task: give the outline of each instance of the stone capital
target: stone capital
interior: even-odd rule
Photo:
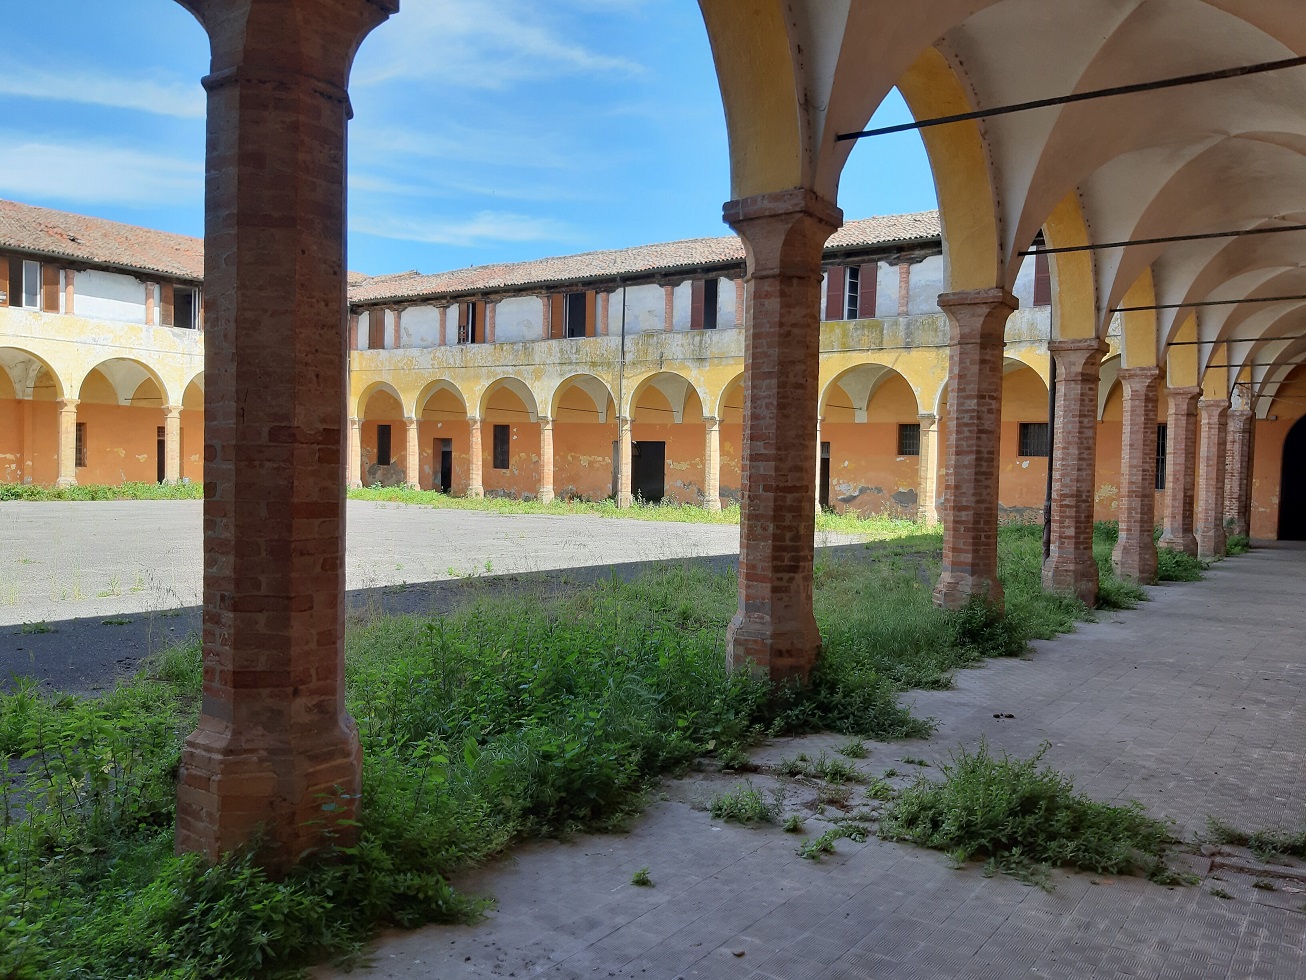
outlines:
[[[63,412],[75,412],[81,400],[75,398],[63,398],[57,400],[56,404],[59,410]]]
[[[1158,366],[1144,366],[1140,367],[1123,368],[1119,371],[1117,377],[1125,388],[1133,390],[1145,389],[1157,383],[1160,376],[1160,370]]]
[[[406,426],[410,428],[416,427],[419,423],[420,419],[413,417],[405,417],[404,420]]]
[[[819,276],[824,242],[843,222],[843,213],[836,205],[808,190],[797,188],[727,202],[723,208],[723,219],[740,235],[745,247],[749,278],[776,276]]]
[[[1097,378],[1102,358],[1108,349],[1106,344],[1097,338],[1055,340],[1048,343],[1049,353],[1055,357],[1059,377],[1069,381],[1078,378]]]
[[[165,405],[162,409],[166,419],[179,419],[184,406],[178,405]]]
[[[1191,386],[1166,388],[1166,396],[1171,414],[1196,414],[1198,401],[1204,392],[1200,387]]]
[[[1013,294],[1003,288],[992,288],[941,293],[936,302],[948,317],[950,325],[950,343],[955,346],[1002,342],[1008,317],[1019,307],[1019,302]]]
[[[1202,415],[1214,415],[1216,416],[1225,415],[1229,412],[1230,404],[1227,399],[1211,399],[1203,397],[1199,400],[1198,405],[1199,410]]]
[[[709,431],[715,430],[719,427],[720,421],[719,417],[709,416],[704,416],[703,420]]]

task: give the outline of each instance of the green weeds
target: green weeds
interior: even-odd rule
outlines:
[[[1129,873],[1161,860],[1173,841],[1165,825],[1147,816],[1140,805],[1115,806],[1096,802],[1075,791],[1071,779],[1039,764],[1049,745],[1027,760],[993,756],[984,742],[973,752],[960,748],[950,763],[940,766],[944,779],[937,783],[922,778],[902,792],[887,811],[879,829],[885,839],[907,841],[949,853],[959,865],[975,857],[994,858],[997,870],[1017,869],[1025,876],[1032,864],[1067,867],[1100,873]]]
[[[709,804],[709,811],[714,819],[733,821],[745,824],[771,824],[777,822],[783,805],[783,790],[778,788],[769,800],[757,789],[750,784],[742,784],[730,792],[716,796]]]
[[[1209,818],[1207,836],[1216,843],[1249,848],[1260,861],[1281,861],[1286,858],[1306,859],[1306,828],[1288,832],[1275,829],[1264,829],[1250,832],[1239,829],[1213,818]]]
[[[12,484],[0,483],[0,501],[71,501],[203,499],[203,487],[201,483],[162,484],[137,482],[127,482],[117,485],[82,485],[66,487],[49,487],[32,484]]]

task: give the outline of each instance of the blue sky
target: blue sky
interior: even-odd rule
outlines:
[[[724,121],[704,28],[693,0],[403,0],[402,12],[363,43],[350,84],[355,113],[350,134],[350,268],[372,274],[413,268],[428,271],[726,232],[719,211],[729,191]],[[6,10],[6,43],[0,61],[0,196],[195,235],[202,235],[203,93],[198,82],[208,66],[207,42],[195,21],[171,0],[44,0]],[[933,208],[934,192],[920,138],[908,133],[859,145],[845,172],[840,202],[849,218]],[[908,118],[896,94],[875,117],[884,125]]]

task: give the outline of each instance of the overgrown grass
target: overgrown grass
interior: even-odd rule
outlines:
[[[1041,591],[1039,529],[1014,527],[1001,532],[1001,572],[1008,600],[1005,618],[979,601],[957,614],[938,610],[930,598],[940,559],[916,538],[873,547],[854,560],[822,559],[816,574],[816,614],[824,639],[824,655],[809,686],[778,689],[725,668],[723,636],[736,604],[736,577],[689,564],[668,565],[628,581],[613,578],[574,592],[498,596],[485,593],[454,614],[435,618],[383,617],[352,625],[346,641],[347,703],[358,723],[365,759],[358,846],[310,859],[283,880],[268,878],[251,854],[236,855],[215,867],[172,855],[173,784],[182,738],[194,727],[201,683],[195,647],[170,652],[142,674],[100,700],[40,696],[28,687],[0,697],[0,751],[11,759],[0,772],[5,820],[0,848],[0,977],[275,977],[312,958],[352,955],[380,925],[466,920],[483,907],[449,888],[448,877],[526,838],[617,827],[638,811],[652,779],[711,752],[730,758],[765,734],[833,730],[858,739],[929,735],[932,722],[912,716],[899,700],[904,689],[948,686],[954,671],[988,657],[1020,654],[1030,638],[1051,636],[1090,614],[1077,600]]]
[[[187,499],[198,500],[203,498],[203,487],[201,483],[187,483],[165,484],[138,482],[127,482],[117,485],[82,485],[66,487],[50,487],[31,484],[16,484],[0,483],[0,501],[22,500],[29,501],[55,501],[142,500]]]
[[[889,806],[878,829],[884,839],[907,841],[949,853],[959,865],[976,857],[993,859],[995,868],[1038,879],[1034,865],[1063,866],[1100,873],[1130,873],[1162,866],[1173,838],[1165,824],[1147,816],[1140,804],[1121,806],[1099,803],[1075,791],[1071,779],[1039,764],[1049,745],[1027,760],[993,756],[983,741],[973,753],[960,748],[942,768],[942,782],[923,777],[902,792]]]
[[[1285,858],[1306,859],[1306,827],[1295,831],[1287,832],[1275,829],[1268,830],[1264,829],[1250,832],[1239,829],[1210,817],[1208,821],[1208,835],[1214,842],[1249,848],[1261,861],[1279,861]]]

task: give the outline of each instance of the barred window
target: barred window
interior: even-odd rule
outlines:
[[[1019,423],[1019,445],[1018,456],[1023,457],[1049,457],[1049,424],[1045,422],[1036,423]]]
[[[920,442],[921,431],[919,423],[907,423],[898,425],[898,456],[919,456],[921,451]]]
[[[493,468],[507,470],[509,466],[510,426],[505,424],[495,424],[493,428]]]
[[[376,464],[382,466],[389,466],[392,462],[392,427],[388,424],[378,424],[377,429],[377,453]]]
[[[1166,471],[1168,436],[1168,429],[1166,424],[1157,424],[1156,459],[1156,478],[1155,489],[1159,491],[1166,489]]]

